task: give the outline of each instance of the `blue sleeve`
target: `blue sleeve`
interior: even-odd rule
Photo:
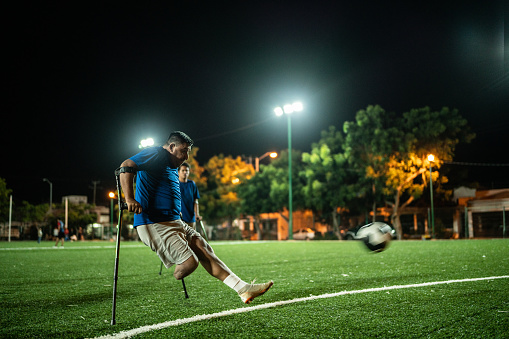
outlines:
[[[199,191],[196,184],[194,182],[195,190],[195,199],[200,199]]]
[[[138,170],[143,171],[149,171],[155,168],[152,166],[156,165],[159,169],[161,167],[156,164],[164,163],[166,159],[162,159],[160,158],[166,155],[162,152],[160,152],[161,147],[150,147],[143,150],[130,158],[130,159],[136,163]]]

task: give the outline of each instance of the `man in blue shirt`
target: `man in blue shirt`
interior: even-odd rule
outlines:
[[[62,220],[58,219],[57,222],[58,233],[55,245],[54,244],[54,248],[57,248],[58,246],[58,242],[61,241],[61,247],[59,248],[64,248],[65,230],[66,227],[65,226]]]
[[[176,265],[173,275],[179,281],[190,274],[201,264],[209,274],[222,281],[237,292],[243,302],[248,304],[255,298],[263,294],[273,285],[272,281],[262,284],[248,284],[233,273],[215,254],[213,250],[200,234],[180,219],[181,207],[181,196],[178,177],[178,167],[188,159],[193,143],[192,139],[183,132],[177,131],[171,133],[167,141],[163,146],[147,148],[123,162],[119,169],[120,181],[129,211],[135,213],[134,220],[134,225],[142,242],[156,252],[166,268]],[[136,194],[134,194],[133,181],[136,173]]]
[[[191,167],[189,163],[185,162],[179,167],[178,173],[179,175],[179,182],[182,202],[181,206],[182,212],[182,220],[194,229],[196,229],[196,222],[200,221],[201,217],[199,214],[199,205],[198,200],[200,197],[198,189],[194,181],[188,179],[189,177]]]

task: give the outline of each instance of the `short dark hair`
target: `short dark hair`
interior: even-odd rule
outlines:
[[[175,131],[171,133],[166,142],[166,145],[169,145],[170,143],[174,143],[178,145],[183,143],[187,143],[189,146],[193,146],[194,142],[193,141],[188,135],[183,132],[179,131]]]
[[[186,167],[190,169],[191,169],[191,165],[187,162],[183,162],[179,167],[179,171],[181,167]]]

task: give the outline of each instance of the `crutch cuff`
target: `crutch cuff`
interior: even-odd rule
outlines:
[[[125,167],[120,167],[115,170],[115,175],[117,176],[121,174],[122,173],[137,173],[137,172],[136,168],[132,167],[124,166]]]

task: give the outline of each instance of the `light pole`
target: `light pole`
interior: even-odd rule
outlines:
[[[257,157],[255,159],[255,168],[256,172],[259,172],[259,161],[263,159],[268,156],[270,156],[272,158],[276,158],[278,156],[277,152],[271,152],[269,151],[262,155],[263,156]]]
[[[434,219],[434,213],[433,198],[433,194],[432,175],[432,162],[434,162],[434,156],[433,154],[429,154],[427,158],[429,162],[430,166],[430,188],[431,216],[432,234],[432,238],[435,238]]]
[[[291,155],[292,151],[291,138],[291,119],[290,114],[296,111],[302,111],[303,107],[302,103],[298,102],[294,102],[293,104],[286,104],[282,107],[279,106],[274,109],[276,116],[280,116],[284,114],[283,113],[287,115],[288,127],[288,161],[289,194],[289,207],[288,205],[289,213],[289,222],[288,220],[289,228],[288,230],[289,234],[289,239],[292,240],[293,238],[293,213],[292,178],[292,164]]]
[[[110,233],[110,239],[112,239],[113,222],[114,206],[115,193],[110,191],[108,195],[110,199],[110,230],[109,235]]]
[[[50,182],[47,178],[43,178],[43,182],[47,182],[50,186],[50,201],[49,210],[51,213],[52,209],[52,182]]]

